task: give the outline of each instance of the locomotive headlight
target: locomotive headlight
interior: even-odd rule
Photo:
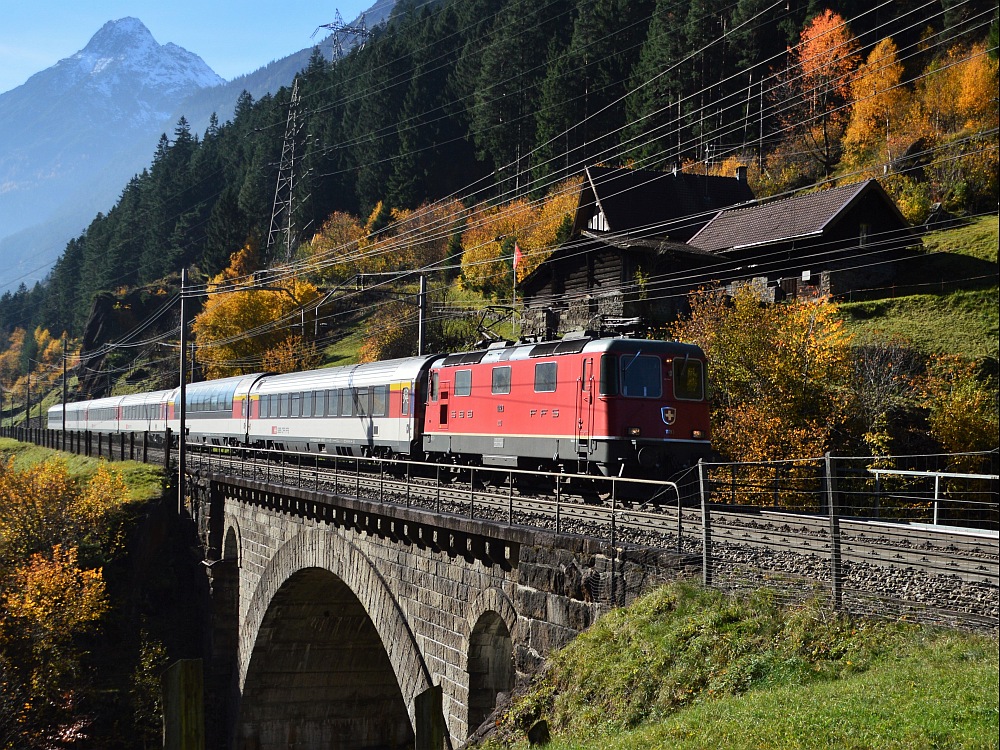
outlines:
[[[641,434],[641,428],[637,427],[627,427],[627,435],[630,437],[639,437]]]
[[[704,439],[705,435],[704,430],[692,430],[692,439]]]

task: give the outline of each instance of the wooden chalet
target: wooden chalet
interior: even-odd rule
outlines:
[[[689,269],[701,269],[715,261],[713,255],[686,244],[720,209],[754,199],[742,169],[733,177],[698,175],[675,170],[669,173],[590,166],[585,172],[570,239],[519,283],[518,290],[524,302],[524,334],[550,337],[573,330],[627,328],[650,316],[648,283],[666,268],[679,272]],[[678,300],[686,305],[686,287]]]
[[[794,296],[839,295],[892,282],[895,275],[894,261],[920,241],[877,180],[870,180],[789,198],[754,202],[743,178],[589,169],[579,202],[572,237],[518,285],[524,301],[524,334],[550,337],[576,330],[642,330],[669,322],[688,309],[688,294],[701,287],[723,285],[731,291],[741,284],[754,283],[764,299],[775,301]],[[710,212],[704,205],[713,201],[727,204]]]
[[[715,256],[718,280],[730,287],[752,281],[762,289],[765,297],[773,301],[793,296],[842,295],[853,291],[892,283],[895,276],[895,262],[905,250],[921,243],[892,200],[876,180],[872,179],[799,196],[730,208],[719,212],[690,239],[688,245]]]

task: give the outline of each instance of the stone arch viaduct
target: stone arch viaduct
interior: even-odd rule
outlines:
[[[499,696],[528,678],[548,655],[592,623],[613,600],[612,580],[623,578],[622,561],[611,560],[606,542],[340,496],[207,474],[193,484],[189,509],[199,523],[210,573],[213,625],[209,679],[209,744],[236,749],[343,748],[351,750],[418,747],[458,748],[492,712]],[[655,570],[679,569],[681,560],[664,552]],[[633,566],[632,575],[648,576]]]

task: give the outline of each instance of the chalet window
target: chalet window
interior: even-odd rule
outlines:
[[[456,370],[454,380],[454,396],[467,396],[471,395],[472,369]]]
[[[674,394],[676,398],[684,400],[704,400],[704,388],[703,365],[701,361],[687,358],[678,358],[673,360],[673,372]]]
[[[627,355],[622,358],[622,377],[621,384],[623,397],[659,398],[662,394],[661,363],[660,357],[636,355]]]
[[[509,394],[511,390],[511,366],[500,366],[492,368],[492,394],[496,395]]]
[[[863,247],[868,245],[871,229],[871,225],[867,223],[861,223],[859,226],[859,245]]]
[[[556,389],[557,375],[557,362],[544,362],[535,364],[534,392],[554,392]]]
[[[607,231],[608,227],[607,226],[606,218],[602,210],[601,211],[598,207],[588,223],[588,228],[593,230],[602,231]]]
[[[614,355],[602,355],[600,363],[600,380],[599,391],[600,395],[612,396],[618,394],[618,358]]]

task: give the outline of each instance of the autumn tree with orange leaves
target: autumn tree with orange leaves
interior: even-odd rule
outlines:
[[[706,290],[691,296],[691,314],[674,325],[670,332],[675,338],[700,345],[711,363],[713,444],[724,456],[735,461],[763,461],[820,456],[830,447],[834,432],[845,419],[845,403],[837,385],[848,381],[850,337],[844,329],[835,304],[827,301],[799,301],[779,305],[762,303],[760,292],[752,283],[742,287],[730,298],[721,290]]]
[[[851,86],[858,64],[859,44],[843,17],[828,9],[809,21],[800,36],[800,43],[788,51],[788,64],[775,89],[776,103],[780,123],[787,134],[790,148],[803,150],[811,161],[821,169],[823,178],[831,175],[841,156],[841,140],[848,113],[847,106],[851,96]]]

